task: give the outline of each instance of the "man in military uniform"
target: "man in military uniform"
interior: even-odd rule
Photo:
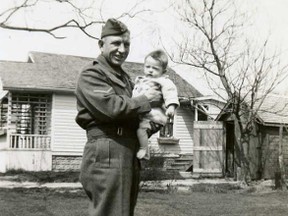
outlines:
[[[83,129],[87,131],[87,142],[85,146],[81,168],[80,179],[84,189],[91,201],[90,215],[97,216],[129,216],[133,215],[137,197],[139,184],[139,162],[136,157],[136,155],[139,145],[136,134],[139,122],[138,116],[151,111],[152,101],[160,100],[161,96],[158,89],[153,87],[144,94],[137,97],[131,98],[132,94],[133,85],[128,74],[124,72],[121,66],[128,56],[130,47],[130,33],[126,25],[115,19],[109,19],[102,28],[101,39],[98,43],[101,53],[98,58],[85,68],[80,74],[77,84],[76,92],[78,113],[76,117],[76,121]]]

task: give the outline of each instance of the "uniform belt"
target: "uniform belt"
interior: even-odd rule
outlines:
[[[87,133],[93,136],[105,136],[122,137],[136,137],[136,130],[134,129],[121,126],[116,126],[108,125],[110,126],[104,125],[106,126],[94,126],[90,127],[87,129]]]

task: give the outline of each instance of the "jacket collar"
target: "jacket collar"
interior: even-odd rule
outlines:
[[[117,67],[114,67],[109,64],[105,57],[101,54],[96,58],[96,60],[95,61],[106,67],[109,71],[109,73],[111,73],[115,76],[109,76],[110,79],[119,85],[123,87],[126,87],[126,83],[127,82],[130,82],[130,76],[123,70],[121,66]],[[125,80],[124,82],[122,76],[126,81],[125,83]]]
[[[113,73],[113,74],[117,76],[121,76],[123,72],[125,75],[129,75],[125,73],[121,66],[118,67],[114,66],[111,65],[101,53],[97,58],[96,61],[102,64],[102,65],[106,65],[104,66],[110,69],[108,70]]]

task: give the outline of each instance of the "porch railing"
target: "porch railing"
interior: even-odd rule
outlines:
[[[9,148],[14,149],[34,149],[49,150],[51,147],[51,137],[48,135],[27,134],[10,134],[9,144]]]

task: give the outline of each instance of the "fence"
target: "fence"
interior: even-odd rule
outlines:
[[[193,169],[193,173],[198,174],[203,176],[207,175],[208,176],[223,176],[224,162],[225,158],[224,157],[223,147],[225,144],[223,122],[196,121],[198,122],[194,122],[194,132],[193,136],[194,140]]]

